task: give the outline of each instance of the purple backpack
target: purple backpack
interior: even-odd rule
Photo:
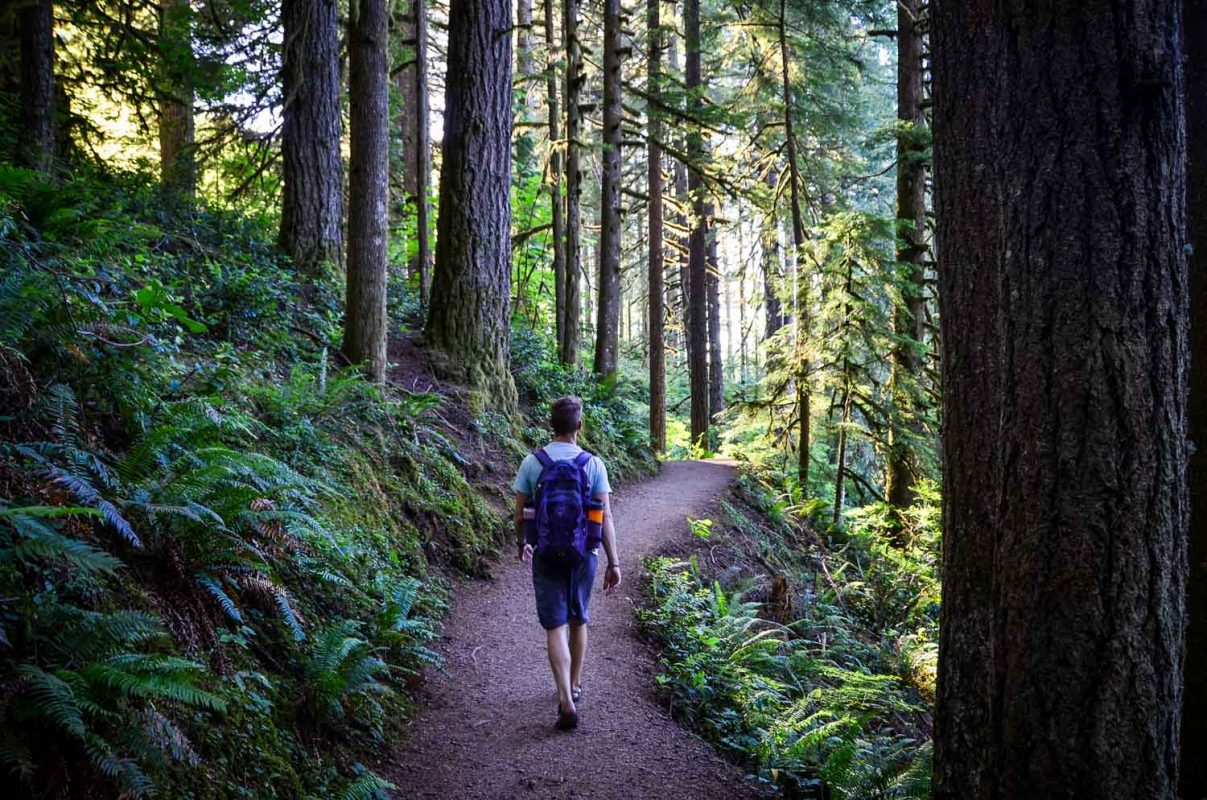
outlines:
[[[542,448],[533,452],[543,467],[536,486],[535,501],[536,552],[542,557],[569,564],[577,564],[590,550],[599,545],[599,541],[592,542],[589,533],[587,510],[590,503],[590,482],[585,468],[593,455],[584,449],[574,459],[554,461]]]

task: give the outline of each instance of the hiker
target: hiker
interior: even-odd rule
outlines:
[[[610,487],[604,461],[578,446],[577,438],[582,426],[582,400],[577,397],[563,397],[551,403],[550,419],[553,441],[524,458],[515,479],[515,521],[519,560],[531,565],[538,618],[547,635],[548,656],[559,698],[557,728],[565,731],[578,726],[577,704],[582,696],[582,668],[587,646],[588,609],[601,544],[606,557],[604,589],[610,595],[622,582],[610,505]]]

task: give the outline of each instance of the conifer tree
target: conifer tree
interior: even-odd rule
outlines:
[[[1007,15],[991,0],[947,0],[933,6],[935,173],[944,387],[943,595],[937,697],[934,796],[940,800],[975,797],[1176,797],[1182,661],[1185,635],[1187,286],[1181,6],[1176,0],[1118,0],[1066,5],[1049,17],[1030,3]]]

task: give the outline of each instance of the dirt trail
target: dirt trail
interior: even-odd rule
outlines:
[[[677,726],[653,697],[655,666],[648,647],[636,638],[633,604],[638,599],[639,559],[689,537],[685,516],[703,516],[733,478],[733,467],[717,462],[669,462],[657,478],[617,491],[613,503],[624,580],[621,590],[609,597],[602,592],[600,568],[591,608],[590,647],[583,673],[584,692],[579,730],[565,734],[554,730],[556,697],[544,650],[544,635],[536,620],[529,568],[513,560],[499,564],[494,581],[462,584],[445,623],[440,649],[446,660],[447,675],[432,673],[424,691],[422,713],[408,725],[407,741],[389,756],[383,772],[397,784],[400,798],[641,798],[748,798],[768,796],[746,780],[741,770],[718,757],[707,744]]]

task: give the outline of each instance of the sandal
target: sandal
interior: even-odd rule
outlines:
[[[577,712],[564,712],[560,703],[558,704],[558,718],[555,724],[555,728],[559,730],[566,731],[576,728],[579,722],[579,718]]]
[[[577,705],[580,701],[583,693],[583,689],[582,685],[572,687],[572,701]]]

